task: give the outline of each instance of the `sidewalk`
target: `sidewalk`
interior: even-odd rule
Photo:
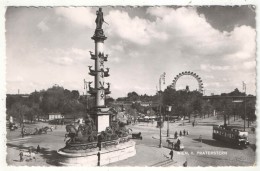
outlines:
[[[170,154],[170,149],[164,148],[165,147],[160,148],[157,146],[148,146],[140,144],[136,146],[136,151],[137,151],[136,155],[128,159],[107,165],[108,166],[133,166],[131,167],[137,166],[135,167],[140,166],[160,167],[173,166],[182,166],[186,159],[185,156],[181,156],[176,154],[176,152],[174,152],[173,160],[170,159],[169,156],[170,158],[169,152]]]

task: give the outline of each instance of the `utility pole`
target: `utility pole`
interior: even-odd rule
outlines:
[[[161,96],[162,98],[161,93],[161,82],[163,79],[163,84],[165,84],[165,77],[166,73],[165,72],[160,76],[159,81],[159,110],[160,114],[159,112],[160,116],[160,123],[159,121],[160,125],[159,124],[160,128],[160,137],[159,148],[163,147],[162,146],[162,140],[161,129],[162,125],[161,114],[161,110],[162,100]]]
[[[242,82],[243,84],[243,90],[245,90],[245,94],[244,103],[244,130],[245,132],[246,118],[246,85],[244,81]],[[249,122],[249,118],[248,121]],[[248,124],[249,124],[250,123],[248,123]]]
[[[167,117],[168,115],[167,124],[167,137],[169,137],[169,114],[171,111],[172,106],[167,106],[167,110],[168,112]]]

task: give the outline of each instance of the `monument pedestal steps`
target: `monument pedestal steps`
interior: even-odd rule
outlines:
[[[58,154],[62,156],[59,161],[59,164],[65,166],[98,166],[98,152],[100,152],[100,166],[105,165],[119,161],[124,160],[135,155],[136,154],[135,143],[134,141],[130,140],[130,141],[116,145],[117,146],[110,146],[106,148],[102,148],[101,151],[98,150],[90,152],[84,153],[86,152],[67,153],[62,151],[62,149],[58,150]]]

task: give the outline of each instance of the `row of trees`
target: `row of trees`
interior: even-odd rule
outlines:
[[[146,102],[150,102],[154,105],[147,107],[143,106],[138,103],[134,103],[126,109],[126,112],[136,117],[138,113],[158,113],[158,104],[163,105],[163,113],[165,113],[165,106],[172,106],[172,111],[168,114],[171,116],[189,117],[189,119],[197,117],[206,117],[213,113],[214,110],[222,115],[224,119],[229,121],[229,118],[233,115],[235,120],[236,117],[240,117],[244,119],[245,105],[242,103],[233,103],[232,99],[224,97],[231,96],[245,96],[245,94],[236,89],[230,93],[222,94],[218,96],[213,96],[216,97],[209,100],[203,99],[202,94],[196,91],[179,90],[179,92],[169,87],[162,92],[153,96],[143,95],[139,95],[135,92],[131,92],[127,94],[127,97],[118,98],[117,101],[138,102],[136,101]],[[48,89],[38,92],[36,91],[32,93],[26,98],[16,95],[7,95],[6,104],[7,112],[7,116],[12,116],[16,118],[21,122],[25,119],[33,121],[35,118],[48,115],[50,113],[60,113],[64,115],[69,115],[72,117],[83,116],[86,114],[87,110],[93,107],[95,103],[94,97],[90,97],[80,96],[78,91],[74,90],[71,91],[58,86],[54,86]],[[252,121],[256,120],[255,109],[255,98],[249,98],[246,103],[246,115],[249,120]],[[106,104],[109,105],[114,102],[114,98],[106,98]]]
[[[127,97],[122,97],[115,99],[118,101],[132,101],[130,102],[139,101],[146,102],[155,101],[157,97],[158,96],[150,96],[146,94],[142,95],[138,95],[137,93],[133,91],[134,92],[129,92],[127,95]]]
[[[203,98],[202,94],[197,91],[193,91],[181,90],[177,91],[168,86],[164,91],[157,94],[153,96],[143,95],[139,95],[135,92],[128,93],[127,97],[118,98],[117,101],[130,101],[134,102],[138,101],[147,102],[152,102],[152,104],[157,104],[150,107],[145,107],[140,105],[140,103],[133,103],[132,106],[127,108],[126,112],[133,116],[137,116],[137,113],[142,113],[147,114],[147,111],[152,110],[158,113],[158,105],[161,104],[162,106],[162,113],[165,114],[165,106],[172,106],[171,112],[166,113],[170,116],[190,117],[188,119],[199,117],[208,117],[215,112],[220,116],[224,118],[225,123],[230,120],[231,116],[233,116],[235,121],[237,117],[244,119],[245,111],[248,121],[256,121],[255,108],[255,98],[247,98],[246,103],[234,103],[232,98],[229,98],[235,96],[239,97],[245,97],[245,93],[239,91],[237,88],[233,91],[229,93],[224,93],[220,95],[214,95],[211,99],[207,99]],[[244,109],[246,105],[246,110]],[[244,99],[242,98],[242,102]]]
[[[36,118],[43,116],[47,117],[48,113],[59,113],[65,115],[69,115],[72,117],[82,116],[87,112],[87,108],[91,108],[94,104],[94,98],[92,97],[87,98],[79,95],[79,92],[75,90],[71,91],[58,86],[54,86],[46,90],[43,90],[39,92],[36,91],[32,93],[27,97],[16,95],[7,95],[6,102],[7,113],[7,117],[12,116],[17,119],[18,119],[21,124],[24,119],[33,121]]]
[[[234,116],[234,121],[236,117],[241,117],[243,120],[246,112],[246,114],[248,121],[256,121],[255,108],[256,103],[255,98],[246,98],[246,105],[244,102],[244,98],[241,98],[241,103],[234,103],[235,96],[236,97],[245,97],[245,93],[240,92],[237,88],[233,91],[229,93],[222,93],[224,94],[214,96],[209,99],[203,98],[201,93],[195,91],[191,91],[193,92],[181,90],[182,91],[177,91],[169,87],[162,93],[163,100],[162,101],[163,105],[168,105],[172,106],[172,110],[171,114],[176,114],[180,116],[188,116],[190,120],[191,116],[195,117],[194,118],[198,116],[203,117],[208,116],[214,112],[219,114],[224,117],[225,124],[227,119],[229,123],[230,116]],[[245,109],[246,106],[246,111]]]

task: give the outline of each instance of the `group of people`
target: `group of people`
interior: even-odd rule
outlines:
[[[184,128],[184,130],[179,132],[179,136],[181,137],[182,136],[189,135],[189,131],[187,129],[187,132]],[[178,132],[176,131],[174,135],[175,138],[179,137],[178,136]]]
[[[23,162],[24,161],[24,157],[30,157],[29,161],[30,160],[34,159],[36,161],[35,153],[33,153],[31,148],[27,151],[29,152],[25,152],[21,150],[20,151],[19,155],[20,159],[20,162]],[[41,152],[41,149],[39,145],[38,145],[36,149],[36,154]]]

